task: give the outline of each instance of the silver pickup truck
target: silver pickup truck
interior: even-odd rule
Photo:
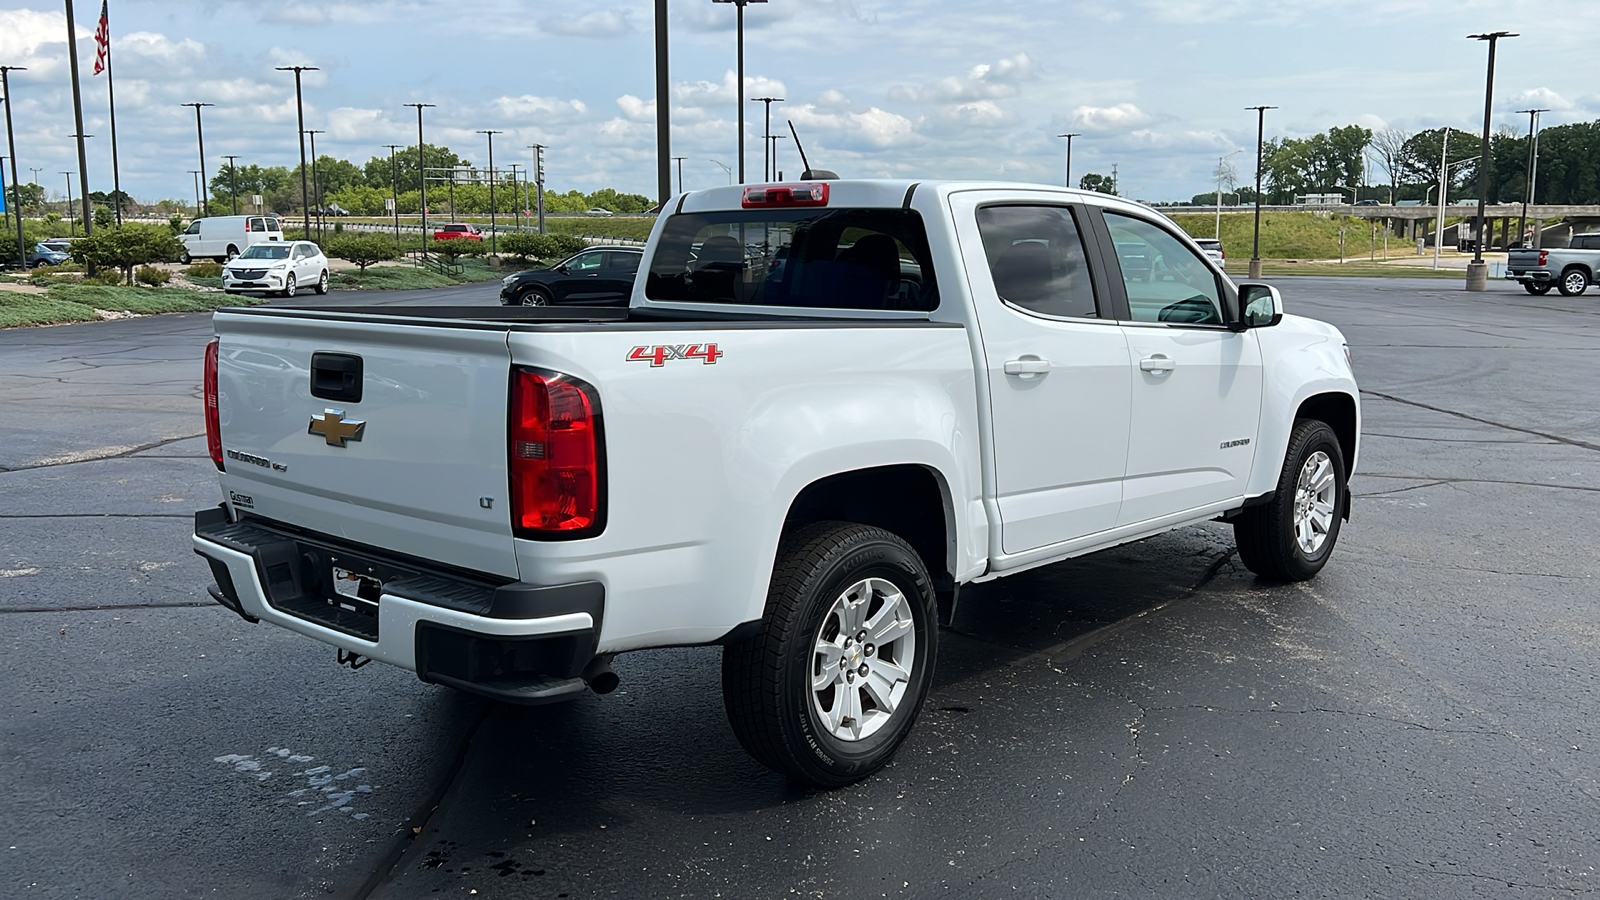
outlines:
[[[1509,253],[1506,274],[1506,279],[1519,281],[1530,294],[1545,295],[1554,285],[1565,297],[1582,295],[1595,280],[1595,272],[1600,269],[1600,233],[1574,235],[1568,248],[1514,250]]]

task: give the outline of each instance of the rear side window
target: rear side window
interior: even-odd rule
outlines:
[[[265,221],[265,230],[271,232],[276,232],[281,231],[281,225],[278,219],[274,218],[267,218]]]
[[[642,255],[638,253],[613,251],[607,253],[607,268],[631,274],[637,271]]]
[[[1097,304],[1083,243],[1072,210],[1061,206],[991,206],[979,210],[976,218],[996,292],[1004,302],[1032,313],[1055,317],[1098,317]]]
[[[267,229],[264,220],[260,218],[252,218],[247,221],[247,231],[252,232],[265,232]]]
[[[923,222],[916,212],[903,209],[842,208],[750,210],[682,214],[671,217],[663,229],[646,281],[646,297],[658,301],[840,309],[930,311],[938,307],[938,296]]]

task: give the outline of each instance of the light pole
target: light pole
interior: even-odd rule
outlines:
[[[189,174],[194,175],[196,199],[196,212],[198,218],[202,215],[201,210],[200,177],[201,173],[197,170],[188,170]]]
[[[710,159],[709,161],[721,168],[725,173],[727,177],[727,182],[730,186],[733,182],[732,171],[730,167],[716,159]]]
[[[671,105],[668,57],[668,0],[654,0],[655,46],[655,91],[657,111],[656,133],[657,165],[657,186],[658,204],[664,206],[671,192],[670,151],[670,109]],[[539,180],[541,189],[540,199],[541,209],[540,233],[544,233],[542,179],[542,166]]]
[[[738,117],[738,163],[739,183],[745,183],[745,157],[744,94],[744,7],[750,3],[764,3],[768,0],[713,0],[713,3],[733,3],[737,10],[737,95]],[[669,102],[669,98],[658,96],[658,104]]]
[[[1072,140],[1078,136],[1082,136],[1082,133],[1066,133],[1062,134],[1058,134],[1057,138],[1066,138],[1065,166],[1065,184],[1068,188],[1072,188],[1071,177],[1071,160]]]
[[[520,234],[525,223],[527,207],[526,180],[519,171],[522,165],[518,162],[512,162],[510,166],[513,177],[512,191],[513,195],[513,206],[521,205],[522,210],[517,216],[517,227]],[[520,190],[521,203],[518,204]]]
[[[195,102],[182,104],[181,105],[194,108],[196,116],[197,135],[199,154],[200,174],[202,183],[205,184],[205,194],[209,196],[209,184],[206,179],[204,146],[203,139],[203,128],[201,118],[202,107],[213,106],[215,104]],[[202,204],[202,215],[209,215],[209,205],[208,202]]]
[[[533,181],[537,189],[537,203],[538,233],[545,234],[544,176],[542,152],[546,145],[534,144],[526,147],[535,151],[535,168]]]
[[[422,255],[425,260],[427,253],[428,235],[427,226],[428,210],[426,200],[426,167],[423,137],[423,110],[436,105],[420,103],[402,104],[407,107],[414,107],[417,113],[418,133],[417,145],[419,164],[420,205],[422,245]]]
[[[64,0],[68,40],[70,70],[76,132],[77,150],[79,166],[78,175],[80,179],[82,209],[86,236],[92,235],[92,212],[90,208],[88,172],[85,140],[90,136],[85,133],[82,106],[74,12],[72,0]],[[88,269],[93,274],[93,266]]]
[[[43,171],[43,167],[30,167],[33,174],[33,183],[36,187],[40,184],[38,178],[40,172]]]
[[[319,243],[323,240],[324,224],[324,214],[321,188],[317,168],[318,164],[315,143],[315,134],[326,133],[322,130],[309,130],[305,133],[310,137],[311,163],[311,184],[312,198],[316,205],[317,213],[317,239]],[[306,237],[307,241],[312,238],[308,230]]]
[[[1467,291],[1487,291],[1487,265],[1483,260],[1485,211],[1488,195],[1488,180],[1492,174],[1492,157],[1490,151],[1490,135],[1495,58],[1498,39],[1519,36],[1503,30],[1489,33],[1469,35],[1468,39],[1487,41],[1489,45],[1488,54],[1484,115],[1481,143],[1478,185],[1478,198],[1474,234],[1474,260],[1468,265],[1465,287]]]
[[[237,155],[226,155],[222,158],[229,160],[229,187],[232,200],[232,215],[238,215],[238,199],[235,176]]]
[[[764,181],[771,182],[775,177],[775,146],[770,129],[770,107],[773,102],[785,102],[785,98],[764,97],[752,98],[751,102],[763,102],[765,109],[764,140]],[[681,161],[680,164],[680,193],[682,189],[681,180]]]
[[[1216,218],[1214,239],[1220,240],[1220,219],[1222,184],[1225,174],[1229,171],[1225,167],[1226,160],[1243,151],[1242,147],[1220,157],[1216,173],[1217,179]]]
[[[1525,189],[1521,217],[1519,223],[1519,235],[1524,241],[1527,233],[1527,208],[1533,201],[1537,164],[1537,125],[1539,115],[1549,109],[1536,108],[1516,111],[1520,113],[1525,113],[1530,116],[1529,139],[1530,144],[1528,162],[1525,172]],[[1540,242],[1535,241],[1535,247]]]
[[[400,234],[398,204],[398,180],[396,150],[403,145],[391,144],[386,146],[391,152],[391,172],[394,234],[397,248],[400,242]]]
[[[1249,278],[1253,280],[1261,278],[1262,266],[1260,255],[1261,180],[1262,157],[1264,138],[1264,114],[1266,110],[1278,108],[1270,106],[1247,107],[1258,112],[1258,134],[1257,161],[1255,183],[1254,228],[1253,254],[1249,266]]]
[[[23,67],[9,66],[0,66],[0,93],[4,94],[6,105],[6,123],[8,147],[10,153],[12,184],[18,186],[15,212],[20,265],[26,265],[26,249],[23,231],[22,206],[21,201],[12,118],[12,96],[9,90],[8,72],[15,70],[23,70]],[[35,186],[37,186],[39,168],[33,168]]]
[[[496,257],[497,251],[495,231],[497,220],[496,216],[495,187],[496,175],[494,166],[493,149],[493,136],[504,132],[493,130],[481,130],[476,133],[486,134],[488,141],[488,159],[489,175],[491,228],[490,233],[491,248],[490,255]]]
[[[683,162],[687,157],[677,156],[671,159],[677,163],[678,186],[677,191],[680,195],[683,191],[683,175],[682,166]]]
[[[304,218],[303,225],[307,240],[310,238],[310,197],[307,182],[307,171],[302,86],[302,73],[306,71],[318,71],[317,67],[307,66],[286,66],[276,67],[276,71],[294,71],[295,79],[297,110],[297,135],[299,142],[301,165],[300,170],[302,185],[302,203]]]
[[[60,173],[66,176],[67,194],[67,209],[69,220],[69,231],[72,236],[76,236],[76,219],[74,215],[73,208],[74,203],[72,193],[72,176],[76,175],[76,172],[68,171],[64,171]]]

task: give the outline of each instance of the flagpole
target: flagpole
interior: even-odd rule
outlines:
[[[117,223],[120,228],[123,222],[122,204],[123,196],[120,190],[120,179],[115,111],[114,86],[114,77],[112,69],[112,53],[108,14],[108,0],[104,0],[100,24],[105,33],[104,45],[106,72],[108,79],[108,92],[110,112],[110,131],[114,186],[113,203]]]

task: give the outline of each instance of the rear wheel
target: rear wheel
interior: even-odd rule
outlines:
[[[1244,510],[1233,524],[1241,561],[1257,575],[1278,580],[1299,581],[1311,578],[1325,565],[1337,541],[1347,486],[1341,447],[1333,430],[1326,423],[1311,419],[1298,420],[1291,434],[1283,468],[1271,502]]]
[[[764,766],[816,787],[839,787],[859,780],[886,764],[912,728],[927,690],[935,660],[937,635],[934,591],[925,567],[915,551],[896,535],[875,527],[828,521],[801,527],[785,537],[779,551],[759,633],[723,651],[723,694],[729,721],[742,746]]]
[[[1559,283],[1560,293],[1565,296],[1578,296],[1584,293],[1589,285],[1589,280],[1587,274],[1583,269],[1576,267],[1570,267],[1562,273]]]
[[[329,274],[327,270],[322,270],[318,281],[314,288],[316,294],[321,295],[327,294],[329,289]]]
[[[1551,290],[1552,284],[1548,282],[1538,282],[1526,281],[1522,283],[1526,291],[1533,295],[1545,295]]]

